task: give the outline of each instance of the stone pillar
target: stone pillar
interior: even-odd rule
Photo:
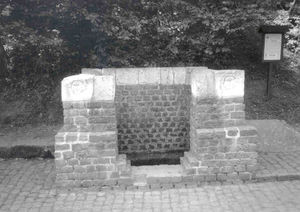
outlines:
[[[200,178],[206,181],[225,181],[250,180],[255,174],[257,163],[257,154],[256,149],[257,137],[257,133],[254,127],[244,125],[245,114],[244,109],[244,72],[240,70],[224,70],[220,71],[208,70],[196,71],[191,74],[191,87],[192,95],[191,99],[190,134],[190,152],[185,152],[185,156],[181,160],[185,174],[192,175],[198,179]]]
[[[118,155],[117,140],[116,115],[114,102],[115,92],[115,81],[113,76],[97,76],[86,74],[80,74],[65,78],[62,82],[62,99],[64,111],[64,126],[55,137],[55,147],[56,181],[58,185],[65,186],[81,186],[104,185],[113,186],[125,182],[132,183],[130,165],[126,159],[125,155]]]

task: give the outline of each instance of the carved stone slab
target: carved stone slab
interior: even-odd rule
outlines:
[[[214,70],[215,76],[215,85],[216,93],[217,97],[222,98],[233,98],[244,97],[244,71],[242,70]]]
[[[89,74],[78,74],[80,75],[75,75],[67,77],[62,80],[61,88],[62,96],[62,101],[88,101],[92,99],[94,86],[94,76]]]

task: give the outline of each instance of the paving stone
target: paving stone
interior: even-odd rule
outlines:
[[[300,181],[295,179],[291,181],[281,181],[257,183],[244,183],[232,185],[221,185],[216,183],[215,185],[203,184],[199,187],[193,185],[186,187],[163,188],[143,190],[136,189],[128,190],[115,189],[113,190],[99,191],[99,188],[91,188],[87,189],[83,188],[67,190],[56,188],[55,183],[55,167],[54,160],[25,160],[3,160],[0,164],[0,211],[55,211],[59,212],[64,211],[142,211],[230,211],[300,211],[300,204],[299,200],[300,192]],[[292,177],[291,172],[287,171],[294,171],[294,177],[299,176],[295,172],[297,169],[297,156],[299,159],[299,153],[291,153],[291,155],[282,153],[273,155],[263,155],[261,160],[265,161],[260,168],[264,167],[267,171],[263,172],[270,174],[278,173],[278,177],[285,178],[284,174],[288,173]],[[282,158],[283,160],[275,159]]]

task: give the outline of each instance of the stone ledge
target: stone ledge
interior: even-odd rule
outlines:
[[[154,68],[148,67],[141,67],[139,68],[106,68],[102,69],[88,68],[84,68],[81,70],[82,74],[94,75],[98,76],[109,75],[114,76],[115,81],[117,85],[134,85],[157,84],[175,85],[186,84],[191,84],[191,72],[201,72],[208,69],[207,67],[152,67]]]

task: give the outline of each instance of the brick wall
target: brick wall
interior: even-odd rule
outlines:
[[[256,129],[250,126],[240,126],[236,127],[232,127],[208,129],[198,129],[194,131],[195,136],[191,140],[191,152],[185,152],[185,156],[181,158],[181,162],[187,175],[196,175],[200,177],[204,177],[213,181],[224,181],[251,180],[255,176],[255,172],[257,168],[257,149],[258,137]]]
[[[86,102],[66,102],[63,104],[64,108],[64,126],[55,137],[55,160],[57,176],[56,178],[58,185],[69,186],[67,185],[78,186],[105,185],[115,185],[119,182],[126,180],[132,180],[127,177],[130,173],[130,168],[125,156],[118,154],[117,143],[117,133],[114,101],[103,101],[90,103]]]
[[[207,99],[202,99],[193,101],[191,107],[190,111],[191,115],[191,121],[193,126],[198,129],[201,128],[214,128],[230,126],[235,126],[239,125],[244,124],[245,116],[244,105],[243,98],[223,99],[209,98]]]
[[[116,88],[116,110],[117,118],[118,140],[118,145],[120,153],[141,153],[180,151],[189,150],[189,117],[190,99],[191,93],[189,85],[118,85]]]
[[[183,169],[179,180],[188,179],[210,181],[225,181],[248,180],[254,177],[257,164],[257,157],[256,146],[259,139],[255,128],[244,125],[245,114],[243,101],[244,91],[244,72],[240,70],[211,70],[199,67],[151,68],[90,70],[94,73],[69,76],[62,81],[62,98],[64,110],[64,125],[55,138],[55,156],[57,183],[64,186],[117,185],[132,185],[134,177],[131,171],[130,161],[126,160],[126,155],[119,153],[149,155],[165,155],[169,152],[179,151],[184,152],[184,157],[180,158]]]

